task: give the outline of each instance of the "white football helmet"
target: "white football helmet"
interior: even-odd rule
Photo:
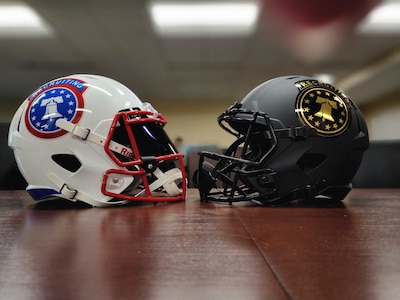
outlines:
[[[77,74],[56,79],[41,86],[23,102],[15,114],[10,125],[8,143],[13,150],[19,169],[28,183],[27,191],[36,200],[58,197],[75,201],[79,200],[94,206],[120,205],[132,201],[166,202],[184,200],[186,191],[186,178],[182,155],[175,148],[163,128],[167,120],[148,103],[143,103],[132,91],[122,84],[112,79],[97,75]]]

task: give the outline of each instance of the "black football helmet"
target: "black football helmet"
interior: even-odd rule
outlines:
[[[282,76],[265,82],[255,88],[240,102],[236,102],[218,117],[218,123],[223,129],[236,136],[237,140],[222,154],[204,151],[200,153],[199,167],[194,176],[195,185],[199,189],[201,201],[219,201],[223,202],[250,201],[265,205],[276,205],[295,200],[302,200],[320,198],[334,200],[342,200],[351,189],[351,181],[359,166],[364,152],[369,146],[368,130],[364,119],[358,108],[344,93],[333,86],[310,77],[302,76]]]

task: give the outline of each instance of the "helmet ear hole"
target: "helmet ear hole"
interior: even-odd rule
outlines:
[[[304,172],[309,172],[316,168],[320,165],[326,160],[327,156],[326,154],[318,153],[307,153],[303,155],[302,155],[298,161],[297,162],[297,166]]]
[[[52,160],[58,164],[58,165],[67,170],[71,172],[75,172],[80,168],[82,164],[81,163],[75,155],[69,154],[54,154],[56,155],[52,155]]]

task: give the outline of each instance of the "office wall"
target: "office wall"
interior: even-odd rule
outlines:
[[[185,102],[180,102],[169,103],[157,102],[152,102],[156,109],[165,116],[168,122],[165,128],[166,131],[172,140],[179,136],[183,138],[184,143],[187,145],[215,145],[224,148],[230,145],[235,140],[234,136],[223,130],[218,124],[217,117],[230,106],[233,102],[213,102],[209,101],[197,102]]]
[[[168,122],[165,129],[172,141],[178,136],[183,138],[185,145],[213,145],[221,147],[227,147],[234,141],[234,137],[220,128],[217,122],[217,116],[233,103],[231,102],[217,102],[213,101],[193,102],[170,102],[166,103],[161,101],[152,101],[153,106],[166,118]],[[20,104],[19,100],[15,101],[5,102],[0,103],[0,122],[10,122],[15,112]]]
[[[172,104],[156,103],[156,108],[163,113],[169,122],[166,127],[166,129],[171,138],[182,136],[187,144],[215,144],[221,147],[227,147],[233,142],[234,137],[230,135],[219,127],[216,120],[217,116],[233,103],[227,102],[208,102],[198,103],[182,102]],[[383,140],[400,139],[400,93],[391,95],[367,104],[359,106],[367,123],[371,140]]]
[[[383,140],[400,139],[400,92],[395,94],[385,97],[367,105],[359,106],[367,122],[367,125],[369,130],[370,140]]]
[[[168,122],[165,128],[165,130],[173,141],[177,136],[182,137],[186,145],[213,145],[224,148],[228,146],[233,142],[235,138],[220,128],[217,122],[217,116],[233,103],[228,101],[223,102],[217,101],[189,101],[173,102],[151,101],[155,108],[165,116]],[[370,103],[360,106],[362,112],[367,123],[371,140],[400,139],[400,93],[398,93]],[[0,103],[0,122],[9,122],[20,103],[20,100]]]

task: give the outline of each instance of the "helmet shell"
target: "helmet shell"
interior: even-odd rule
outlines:
[[[88,74],[76,74],[55,79],[42,85],[34,92],[20,105],[11,122],[9,132],[9,145],[13,150],[19,169],[29,185],[27,189],[36,200],[53,196],[65,198],[54,179],[61,181],[84,196],[74,200],[80,200],[86,202],[86,198],[93,200],[91,204],[98,205],[123,203],[104,193],[104,174],[110,170],[120,170],[121,174],[114,173],[114,182],[118,180],[118,184],[112,184],[106,183],[107,187],[114,194],[119,194],[136,182],[142,181],[140,177],[125,174],[121,171],[128,170],[125,166],[117,164],[101,144],[111,138],[109,135],[117,114],[123,111],[135,110],[142,111],[148,109],[148,105],[144,103],[126,86],[115,80],[104,76]],[[86,130],[89,134],[102,138],[100,144],[83,139],[59,127],[56,123],[59,119],[63,119],[70,123]]]
[[[227,199],[233,200],[235,193],[229,192],[235,189],[239,199],[246,200],[250,199],[265,203],[289,201],[298,198],[308,198],[322,196],[333,199],[342,199],[350,189],[350,183],[360,164],[364,152],[368,147],[369,143],[367,126],[359,109],[343,92],[333,86],[308,76],[295,75],[278,77],[267,81],[254,88],[241,101],[228,108],[218,119],[221,126],[226,130],[225,121],[233,130],[227,129],[232,133],[237,132],[238,138],[219,161],[215,170],[211,171],[209,164],[200,174],[204,177],[208,173],[210,178],[217,178],[219,173],[223,174],[220,179],[226,183],[228,178],[236,177],[232,183],[244,183],[246,191],[238,185],[226,190]],[[206,199],[211,180],[203,178],[202,182],[208,182],[208,186],[200,191]],[[241,162],[234,159],[229,162],[226,156],[241,157]],[[240,147],[244,148],[239,156],[237,151]],[[231,174],[225,173],[221,170],[230,170]]]

